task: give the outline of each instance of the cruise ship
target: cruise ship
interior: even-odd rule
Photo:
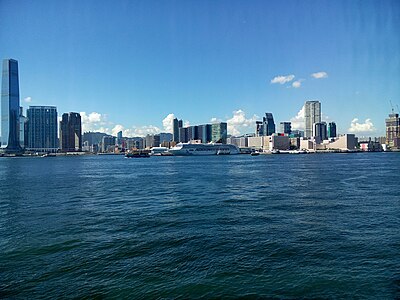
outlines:
[[[227,155],[238,154],[241,152],[237,146],[229,144],[211,143],[207,144],[197,143],[179,143],[174,147],[169,150],[169,152],[176,156],[182,156],[195,155],[199,156],[206,155]]]

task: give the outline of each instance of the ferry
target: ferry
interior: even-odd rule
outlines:
[[[149,152],[147,151],[131,151],[133,152],[126,153],[125,156],[127,158],[146,158],[150,157]]]
[[[198,156],[211,155],[227,155],[240,154],[240,150],[237,146],[229,144],[213,143],[206,144],[198,143],[179,143],[168,151],[175,156],[187,156],[194,155]]]

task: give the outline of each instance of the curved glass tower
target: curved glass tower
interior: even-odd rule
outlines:
[[[20,151],[21,149],[19,140],[19,90],[18,67],[18,61],[11,59],[3,59],[2,76],[1,103],[1,149],[8,151]]]

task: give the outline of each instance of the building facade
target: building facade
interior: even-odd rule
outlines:
[[[19,114],[20,110],[19,87],[18,62],[12,59],[4,59],[2,67],[2,77],[1,100],[1,146],[2,150],[10,152],[21,151],[20,140],[20,133]]]
[[[28,140],[27,145],[27,149],[32,151],[41,152],[57,152],[58,148],[57,127],[57,111],[56,107],[52,106],[30,106],[27,110],[27,134]]]
[[[221,123],[216,123],[211,125],[211,128],[212,142],[226,144],[227,140],[227,123],[225,122],[219,122]]]
[[[271,113],[266,113],[265,116],[262,121],[256,121],[256,136],[269,136],[276,132],[274,131],[276,130],[274,121],[273,114]]]
[[[82,132],[81,117],[79,113],[71,112],[69,113],[64,113],[60,122],[60,150],[64,152],[82,151]]]
[[[333,138],[337,137],[337,133],[336,124],[335,122],[329,122],[328,124],[327,135],[328,133],[328,138]]]
[[[280,122],[280,132],[286,134],[290,135],[292,131],[291,130],[291,122]]]
[[[313,130],[313,136],[316,140],[318,143],[318,141],[320,142],[327,139],[328,137],[327,130],[327,126],[326,122],[320,122],[318,123],[314,123]]]
[[[393,114],[389,114],[389,118],[386,119],[386,144],[389,149],[399,150],[400,148],[400,121],[399,114],[397,113],[391,113]]]
[[[318,101],[306,101],[305,106],[305,138],[309,138],[313,136],[313,127],[314,123],[320,123],[321,121],[321,103]]]

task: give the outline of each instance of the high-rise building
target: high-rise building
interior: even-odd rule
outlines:
[[[273,115],[272,113],[268,113],[264,114],[267,115],[263,118],[264,128],[264,132],[266,133],[265,135],[269,136],[275,133],[275,125]]]
[[[198,125],[198,131],[197,135],[199,140],[201,140],[202,143],[209,143],[212,139],[211,135],[212,129],[212,125],[210,124],[204,124],[202,125]]]
[[[175,118],[173,120],[173,141],[175,142],[179,142],[179,128],[181,128],[183,123],[182,120],[177,120],[179,119]]]
[[[64,113],[60,122],[60,147],[61,151],[66,152],[82,151],[82,134],[81,117],[79,113],[72,112],[68,113]]]
[[[264,118],[263,116],[263,121],[256,121],[256,135],[259,136],[269,136],[275,133],[275,125],[273,115],[272,113],[266,113]]]
[[[188,129],[188,140],[197,140],[198,138],[198,126],[189,126]]]
[[[227,140],[227,123],[223,122],[218,123],[212,124],[211,129],[212,141],[214,142],[226,144]]]
[[[40,152],[57,152],[58,148],[57,129],[57,111],[56,107],[52,106],[30,106],[27,110],[27,114],[28,122],[27,120],[28,140],[27,146],[28,150]]]
[[[337,133],[336,124],[335,122],[329,122],[328,125],[328,130],[327,128],[328,134],[328,138],[333,138],[337,137]]]
[[[25,144],[27,140],[26,127],[27,118],[23,115],[23,107],[20,107],[19,114],[19,133],[20,145],[22,149],[25,149],[26,145]]]
[[[280,132],[286,134],[290,135],[291,133],[291,122],[280,122]]]
[[[392,114],[389,114],[389,118],[386,119],[386,144],[388,148],[393,149],[400,149],[400,121],[399,114],[397,113],[392,112]]]
[[[114,152],[115,148],[116,141],[116,137],[107,135],[102,137],[101,149],[103,153],[110,152]]]
[[[19,95],[19,87],[18,64],[17,60],[9,59],[4,59],[2,67],[2,77],[1,100],[1,148],[7,152],[15,152],[21,150],[20,141],[20,136],[19,113],[20,109],[19,102],[20,102]]]
[[[313,134],[312,136],[316,138],[319,142],[327,139],[327,126],[326,122],[320,122],[318,123],[314,123]]]
[[[321,121],[321,103],[318,101],[306,101],[305,106],[305,137],[308,138],[313,136],[313,124],[316,123],[320,123]]]
[[[185,143],[189,141],[188,136],[188,128],[186,127],[179,127],[179,142]]]

